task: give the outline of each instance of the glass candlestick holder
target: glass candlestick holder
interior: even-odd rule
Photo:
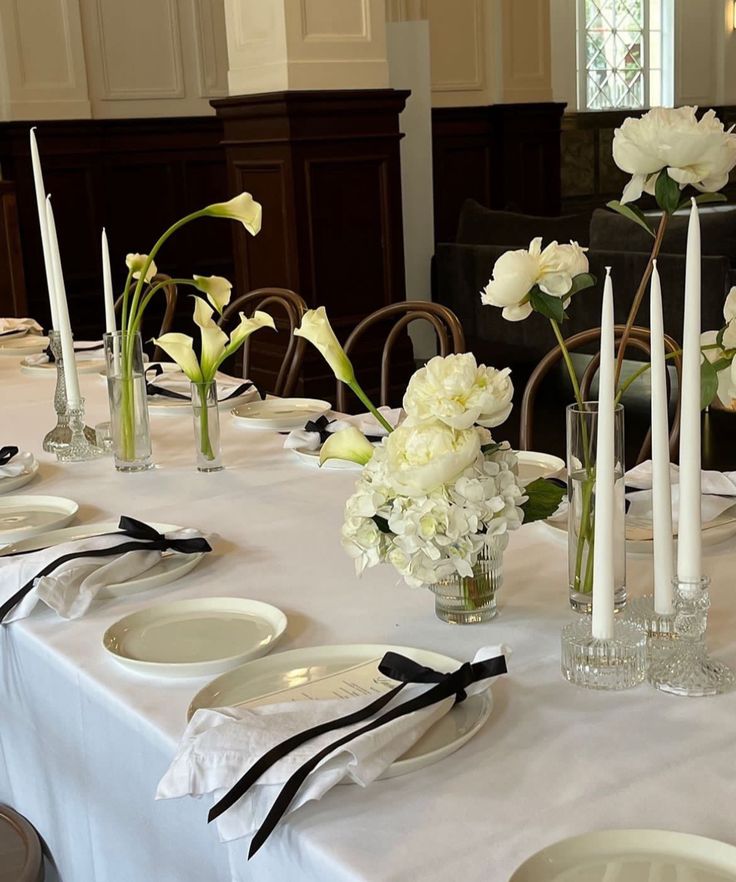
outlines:
[[[661,657],[657,662],[650,665],[647,676],[648,681],[660,691],[678,695],[695,697],[716,695],[733,689],[735,684],[734,672],[726,665],[710,657],[707,652],[705,638],[707,626],[707,613],[710,606],[709,589],[710,579],[704,577],[697,580],[674,579],[675,605],[674,628],[676,638],[672,643],[672,650]]]
[[[57,459],[62,462],[78,462],[92,460],[105,455],[105,451],[95,444],[90,443],[86,434],[84,402],[82,398],[77,406],[67,405],[67,412],[70,440],[68,446],[56,450]]]
[[[45,436],[42,445],[43,451],[57,453],[69,447],[72,435],[67,412],[67,403],[63,359],[60,335],[58,331],[52,330],[48,334],[50,351],[56,367],[56,384],[54,398],[54,407],[57,417],[57,423]],[[92,444],[95,440],[95,434],[92,428],[85,426],[84,431],[86,438]]]
[[[647,636],[647,662],[648,666],[656,664],[665,656],[671,652],[677,637],[675,629],[675,612],[668,614],[657,613],[654,604],[654,597],[651,593],[637,598],[629,599],[626,607],[622,614],[623,619],[641,628]]]
[[[562,674],[570,683],[587,688],[601,690],[620,690],[636,686],[644,680],[646,672],[646,636],[643,630],[628,621],[615,620],[611,639],[594,638],[592,631],[592,617],[586,616],[563,627],[561,637],[562,648],[561,659]]]

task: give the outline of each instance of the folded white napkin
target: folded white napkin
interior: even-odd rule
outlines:
[[[331,414],[332,421],[327,426],[326,431],[333,433],[350,426],[355,426],[365,435],[373,437],[380,437],[388,435],[387,431],[376,419],[371,412],[355,415]],[[322,444],[319,432],[312,432],[300,428],[289,433],[284,442],[284,447],[288,449],[318,450]],[[377,409],[392,426],[396,427],[403,417],[404,411],[400,408],[390,408],[383,406]]]
[[[35,460],[33,454],[29,452],[20,451],[4,465],[0,465],[0,482],[5,478],[17,477],[24,474],[30,473],[34,466]]]
[[[736,496],[736,471],[725,472],[701,470],[701,489],[703,494],[711,494],[729,496]],[[652,489],[652,463],[650,459],[627,471],[625,478],[626,487],[641,489]],[[673,485],[679,483],[679,466],[675,464],[670,464],[670,480]]]
[[[297,701],[247,708],[200,709],[196,711],[183,735],[175,759],[158,785],[157,799],[214,793],[218,800],[265,753],[292,735],[358,710],[377,698],[373,696],[333,700]],[[454,706],[455,698],[451,696],[433,705],[398,718],[349,742],[328,755],[308,776],[288,810],[293,811],[309,801],[318,799],[344,779],[366,786],[377,778]],[[281,787],[298,768],[321,750],[341,737],[365,725],[365,721],[321,735],[303,744],[274,764],[242,798],[217,819],[220,838],[227,841],[251,834],[261,825]],[[380,711],[379,715],[427,691],[432,684],[409,684]],[[490,659],[509,652],[506,647],[483,647],[476,654],[474,662]],[[468,696],[481,693],[489,686],[489,680],[482,680],[466,688]]]
[[[42,334],[43,330],[42,326],[36,321],[30,318],[0,318],[0,334],[13,331],[24,331],[37,334]]]
[[[104,360],[105,356],[104,351],[99,341],[79,341],[74,343],[75,361],[96,360]],[[35,366],[49,363],[49,357],[45,352],[28,355],[24,360],[26,365]]]
[[[182,394],[190,398],[191,392],[191,380],[180,370],[171,370],[165,369],[164,373],[157,375],[151,370],[146,371],[146,379],[148,383],[178,394]],[[247,379],[233,377],[218,371],[215,377],[217,384],[218,401],[224,401],[242,385],[249,383]],[[254,399],[259,397],[256,386],[252,386],[244,392],[242,397],[246,400]],[[166,396],[152,396],[161,400],[166,400]]]
[[[97,595],[106,586],[121,583],[145,573],[161,560],[162,551],[143,549],[117,555],[112,551],[110,556],[72,560],[61,565],[49,575],[37,579],[33,588],[3,620],[9,622],[27,617],[40,600],[64,618],[73,620],[83,615]],[[0,606],[6,602],[48,564],[66,554],[100,548],[110,548],[130,540],[128,536],[107,534],[60,544],[34,553],[0,557]],[[187,528],[164,534],[168,539],[192,539],[203,535],[194,529]]]

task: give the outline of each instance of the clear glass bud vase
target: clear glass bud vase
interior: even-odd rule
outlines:
[[[592,614],[593,557],[594,539],[595,483],[598,413],[598,402],[583,402],[582,408],[576,404],[567,406],[568,531],[569,602],[574,611],[585,614]],[[615,490],[614,533],[613,537],[614,559],[614,602],[617,610],[626,604],[626,577],[624,473],[624,408],[619,403],[616,407],[614,422]]]
[[[503,571],[502,567],[503,551],[507,543],[507,535],[494,537],[482,547],[474,566],[472,577],[462,577],[458,575],[442,580],[428,586],[435,595],[435,611],[438,618],[451,624],[473,624],[488,621],[497,615],[497,593],[503,583]]]
[[[211,472],[218,471],[223,469],[221,450],[217,388],[215,380],[201,383],[192,382],[191,387],[191,394],[196,452],[197,470],[204,472]]]
[[[147,401],[141,334],[137,332],[133,334],[118,331],[104,334],[104,339],[113,455],[116,469],[125,472],[135,472],[153,468],[148,406]]]

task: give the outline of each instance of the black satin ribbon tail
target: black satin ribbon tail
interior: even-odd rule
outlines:
[[[6,464],[18,454],[19,448],[13,445],[7,445],[0,448],[0,466]]]

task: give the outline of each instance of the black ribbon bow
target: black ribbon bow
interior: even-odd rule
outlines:
[[[185,554],[192,554],[208,552],[212,550],[207,540],[202,537],[196,537],[188,539],[169,539],[149,525],[130,517],[121,516],[118,532],[100,535],[119,535],[130,540],[114,546],[70,552],[48,563],[0,607],[0,624],[6,616],[32,589],[37,579],[48,575],[64,564],[71,560],[121,555],[132,551],[145,550],[173,551]],[[39,549],[28,551],[11,553],[8,557],[37,553]]]
[[[102,350],[104,347],[104,343],[100,343],[89,346],[74,346],[74,353],[80,353]],[[51,347],[49,344],[44,351],[43,354],[47,356],[49,363],[55,363],[56,359]]]
[[[422,709],[454,695],[456,704],[466,699],[466,688],[473,683],[506,673],[507,669],[504,655],[474,663],[465,662],[454,672],[441,673],[394,652],[387,652],[378,667],[380,672],[391,679],[399,681],[398,685],[363,708],[335,720],[324,722],[294,735],[267,751],[211,809],[208,815],[208,823],[217,818],[239,800],[264,773],[283,757],[304,743],[325,733],[366,721],[380,711],[409,683],[430,683],[435,684],[425,692],[395,707],[356,730],[338,739],[325,747],[296,770],[283,786],[266,817],[252,839],[248,855],[248,860],[260,849],[285,813],[307,777],[322,760],[339,747],[364,734],[408,714]]]
[[[12,458],[18,454],[19,450],[18,446],[9,445],[0,447],[0,466],[7,464]]]
[[[337,420],[329,420],[324,414],[316,420],[310,420],[305,424],[304,429],[306,432],[319,433],[320,445],[324,444],[333,433],[327,428]],[[383,436],[365,436],[371,442],[380,442]]]
[[[165,388],[147,379],[150,372],[156,377],[161,376],[164,372],[163,367],[159,364],[154,364],[144,370],[146,381],[146,391],[148,396],[159,396],[172,398],[182,400],[191,401],[191,395],[189,394],[176,392]],[[226,401],[241,396],[249,389],[253,387],[253,382],[247,381],[238,386],[226,396],[217,398],[219,402]]]

